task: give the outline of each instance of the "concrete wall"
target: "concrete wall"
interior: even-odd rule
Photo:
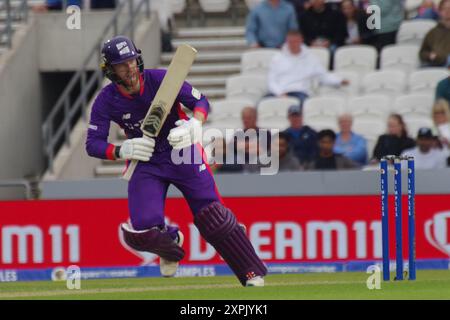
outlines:
[[[94,12],[82,12],[81,17],[81,29],[77,29],[71,30],[67,28],[66,23],[69,15],[65,13],[55,12],[36,15],[39,40],[38,54],[39,56],[39,66],[41,71],[72,71],[78,69],[94,44],[100,39],[103,41],[112,36],[112,31],[105,38],[100,38],[106,26],[111,19],[112,15],[111,11],[99,11]],[[123,28],[125,22],[128,17],[127,13],[119,16],[118,22],[119,30]],[[99,62],[96,56],[90,61],[88,69],[92,70],[98,68]]]
[[[39,174],[43,167],[42,153],[41,112],[41,99],[38,52],[38,33],[36,21],[32,19],[27,27],[18,29],[14,37],[13,50],[2,55],[0,62],[0,149],[0,180],[7,179],[20,179],[27,175]]]
[[[376,171],[353,171],[280,173],[273,176],[263,176],[256,174],[224,174],[215,176],[216,184],[221,195],[225,197],[241,197],[245,196],[260,197],[270,196],[327,195],[380,195],[380,173]],[[99,179],[92,180],[41,182],[42,199],[108,199],[127,198],[127,182],[117,178]],[[450,168],[449,169],[435,170],[416,171],[416,194],[450,194]],[[181,193],[171,185],[167,197],[182,197]],[[406,171],[402,182],[404,194],[407,192]],[[391,174],[389,190],[393,194],[393,179]]]

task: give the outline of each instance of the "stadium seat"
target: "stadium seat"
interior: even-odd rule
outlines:
[[[185,10],[186,6],[186,0],[170,0],[171,4],[171,9],[174,14],[179,14],[183,12]]]
[[[309,47],[310,52],[314,54],[319,60],[326,70],[329,70],[330,66],[330,52],[328,49],[324,48],[315,48],[311,47],[310,49]]]
[[[344,98],[336,97],[312,97],[314,98],[307,99],[304,103],[303,113],[304,123],[309,126],[316,130],[329,129],[338,130],[337,122],[337,118],[341,113],[345,111],[345,107],[346,101]]]
[[[388,95],[392,97],[400,94],[404,92],[406,88],[406,75],[403,71],[395,70],[383,70],[381,71],[376,71],[365,75],[362,81],[362,86],[364,94],[381,94]]]
[[[284,97],[280,98],[276,97],[269,97],[271,98],[266,98],[260,101],[257,108],[258,110],[258,126],[262,128],[273,128],[282,130],[287,128],[289,125],[287,118],[287,112],[289,107],[293,105],[298,105],[301,103],[298,99],[291,97]]]
[[[409,88],[409,92],[414,93],[434,93],[436,87],[439,81],[444,79],[449,76],[449,71],[445,68],[427,68],[415,71],[410,74],[408,84]]]
[[[229,118],[233,118],[240,119],[242,109],[247,106],[254,106],[254,104],[251,100],[245,99],[224,99],[218,100],[211,102],[211,110],[210,114],[208,118],[213,121],[217,121],[223,119]]]
[[[280,50],[276,49],[264,48],[266,49],[257,49],[249,50],[245,51],[242,55],[241,62],[241,74],[262,74],[267,75],[269,67],[273,57]]]
[[[319,86],[318,91],[318,95],[324,97],[343,97],[345,98],[359,95],[360,89],[360,77],[358,73],[353,71],[338,71],[333,73],[340,76],[344,79],[349,80],[350,84],[346,86],[338,87],[337,88],[323,85]]]
[[[434,102],[434,95],[430,94],[422,94],[412,94],[400,96],[395,99],[393,106],[392,111],[404,115],[409,115],[407,114],[415,115],[420,118],[421,117],[427,118],[431,116],[432,107]]]
[[[415,20],[411,20],[403,21],[400,27],[399,31],[397,35],[397,44],[410,44],[421,45],[425,37],[429,30],[436,26],[436,22],[434,20],[420,19]]]
[[[228,99],[232,98],[233,99],[246,99],[251,100],[255,105],[267,92],[267,79],[259,75],[238,75],[234,76],[231,76],[227,79],[226,84],[226,98]]]
[[[403,45],[389,45],[382,49],[381,56],[380,66],[382,70],[400,70],[409,73],[418,68],[419,64],[419,52],[420,48],[418,45],[407,44]]]
[[[230,0],[198,0],[200,6],[202,10],[203,11],[207,13],[214,12],[226,12],[230,8],[231,2]]]
[[[362,75],[369,72],[375,71],[377,58],[377,52],[375,48],[371,46],[367,45],[349,45],[337,49],[335,55],[334,67],[335,71],[353,71],[357,72]]]
[[[347,111],[353,115],[354,117],[358,117],[360,119],[366,119],[370,121],[372,119],[381,119],[385,120],[391,111],[391,100],[388,96],[384,95],[366,95],[364,96],[351,98],[348,102]]]

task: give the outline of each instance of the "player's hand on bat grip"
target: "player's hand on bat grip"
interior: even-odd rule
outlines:
[[[155,144],[155,140],[151,138],[136,138],[132,139],[129,139],[124,142],[120,148],[120,153],[119,151],[120,158],[124,159],[133,160],[137,160],[146,162],[149,161],[153,153]]]
[[[191,145],[202,141],[201,133],[202,131],[201,129],[202,125],[200,121],[195,118],[191,118],[189,121],[185,120],[179,120],[174,124],[178,127],[171,129],[167,139],[172,147],[175,149],[182,149]]]

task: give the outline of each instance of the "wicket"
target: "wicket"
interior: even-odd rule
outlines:
[[[395,209],[395,227],[396,275],[395,280],[404,280],[403,271],[403,247],[402,242],[403,238],[402,229],[402,161],[407,160],[408,180],[407,186],[408,190],[408,258],[409,280],[416,280],[415,250],[415,176],[414,157],[409,157],[387,156],[382,158],[380,163],[381,181],[382,236],[383,279],[385,281],[390,281],[390,275],[389,238],[389,220],[388,197],[389,193],[388,188],[388,175],[389,161],[393,161],[394,171],[394,187]]]

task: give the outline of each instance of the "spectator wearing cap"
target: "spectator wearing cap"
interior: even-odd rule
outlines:
[[[247,17],[246,28],[246,39],[249,46],[253,48],[264,47],[273,48],[277,48],[281,47],[285,40],[287,32],[290,30],[297,30],[298,26],[297,19],[294,7],[289,3],[283,0],[264,0],[252,9]]]
[[[433,147],[435,138],[430,128],[420,128],[418,132],[416,143],[416,147],[406,150],[402,152],[402,156],[410,156],[414,157],[415,163],[415,167],[418,169],[434,169],[445,168],[447,165],[447,161],[448,153],[442,150]]]
[[[349,85],[348,81],[336,75],[330,73],[326,70],[318,59],[308,48],[304,43],[304,39],[301,33],[297,31],[290,31],[287,36],[285,44],[279,53],[275,54],[269,66],[268,79],[268,88],[271,96],[292,96],[298,98],[302,103],[311,93],[311,89],[314,79],[318,79],[321,84],[337,87],[344,85]]]
[[[346,157],[340,154],[334,153],[334,147],[336,139],[336,133],[332,130],[327,129],[319,132],[318,135],[318,145],[319,151],[316,157],[310,162],[305,165],[305,170],[335,170],[356,169],[361,167],[359,165]]]
[[[274,147],[278,146],[279,160],[279,171],[297,171],[301,168],[299,160],[296,158],[291,149],[292,149],[289,141],[290,137],[287,133],[282,132],[279,133],[277,138],[273,139],[277,142]]]
[[[365,165],[367,162],[367,144],[366,139],[362,136],[357,134],[352,131],[353,118],[351,114],[341,114],[338,119],[338,123],[340,131],[337,135],[335,144],[334,149],[335,153],[341,154],[355,162],[361,165]]]
[[[446,65],[450,54],[450,0],[442,0],[439,4],[439,11],[440,19],[437,25],[427,33],[424,39],[419,53],[421,62],[422,62],[423,66],[437,66],[441,67]]]
[[[391,114],[388,119],[387,126],[387,133],[380,136],[377,141],[376,145],[374,149],[373,158],[371,162],[375,163],[380,161],[382,157],[386,156],[391,155],[399,156],[404,150],[409,149],[415,147],[415,141],[411,138],[408,135],[405,123],[402,116],[398,114]]]
[[[299,105],[294,105],[288,108],[288,119],[291,126],[284,131],[283,131],[289,139],[289,145],[293,153],[297,158],[301,165],[312,160],[316,156],[318,152],[317,137],[317,132],[308,126],[304,125],[303,122],[302,107]]]
[[[436,89],[435,95],[435,99],[437,100],[441,99],[445,99],[450,105],[450,76],[438,82]],[[447,59],[446,67],[450,70],[450,55]]]

